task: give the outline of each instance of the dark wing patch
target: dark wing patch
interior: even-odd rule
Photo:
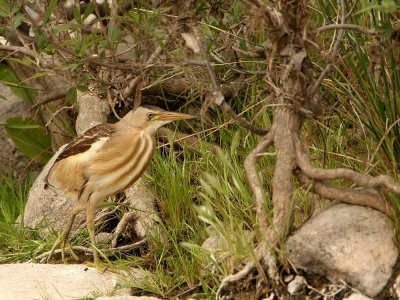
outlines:
[[[90,148],[92,144],[101,138],[105,137],[109,137],[116,132],[115,126],[111,124],[101,124],[93,127],[84,132],[84,134],[73,141],[63,150],[57,158],[55,162],[56,163],[61,160],[74,155],[84,152]]]

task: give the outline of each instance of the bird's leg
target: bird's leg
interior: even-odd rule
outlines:
[[[47,259],[47,263],[49,263],[50,259],[57,247],[61,244],[62,244],[61,252],[62,254],[62,259],[65,264],[64,252],[65,242],[67,241],[69,233],[71,229],[74,222],[76,216],[78,212],[73,211],[64,229],[60,235],[58,237],[56,241],[51,249]],[[74,252],[74,258],[78,258]]]
[[[96,265],[100,262],[99,258],[99,254],[97,250],[95,238],[94,225],[94,216],[95,208],[93,204],[89,201],[88,200],[87,211],[87,228],[89,233],[91,244],[93,250],[94,264]]]

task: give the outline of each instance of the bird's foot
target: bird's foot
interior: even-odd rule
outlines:
[[[68,263],[64,256],[64,252],[65,244],[67,244],[68,249],[71,255],[74,259],[75,261],[79,262],[80,260],[80,259],[76,253],[75,253],[71,244],[66,240],[63,242],[62,251],[62,260],[64,264],[66,264]]]
[[[65,250],[66,246],[71,255],[76,261],[80,261],[80,260],[78,256],[74,251],[71,245],[67,239],[64,235],[60,235],[57,239],[50,251],[47,258],[47,263],[49,263],[51,259],[51,258],[58,247],[59,245],[60,247],[61,257],[62,261],[64,264],[68,264],[68,262],[66,258],[65,257]]]
[[[64,252],[63,254],[64,248],[65,239],[64,235],[59,235],[56,241],[53,245],[48,255],[46,262],[49,263],[50,263],[51,257],[53,256],[54,252],[60,244],[63,244],[62,249],[61,247],[62,257],[64,257]]]

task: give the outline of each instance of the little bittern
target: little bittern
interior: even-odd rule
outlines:
[[[78,212],[87,209],[87,228],[89,232],[91,244],[93,249],[94,263],[99,262],[99,254],[96,246],[94,228],[94,212],[96,207],[108,197],[126,189],[134,183],[146,169],[152,157],[155,147],[155,134],[158,128],[172,121],[193,118],[192,115],[168,112],[156,107],[142,106],[130,112],[115,124],[101,124],[89,129],[82,135],[69,144],[60,154],[51,168],[46,178],[48,184],[65,192],[68,197],[74,201],[71,215],[64,229],[53,246],[48,257],[48,262],[56,248],[61,244],[62,255],[64,260],[64,247],[76,216]]]

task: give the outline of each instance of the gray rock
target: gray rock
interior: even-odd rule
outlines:
[[[285,283],[287,283],[291,282],[294,278],[295,276],[291,274],[290,275],[286,275],[283,279]]]
[[[227,246],[227,245],[226,241],[220,236],[215,235],[208,237],[203,243],[201,247],[215,254],[216,252],[220,252],[226,250]]]
[[[77,97],[77,105],[79,113],[75,124],[75,128],[78,136],[80,136],[87,130],[97,125],[107,122],[110,111],[109,106],[104,100],[98,98],[96,95],[89,92],[86,93],[78,92]]]
[[[287,290],[290,295],[296,295],[301,294],[306,286],[306,281],[304,277],[302,276],[296,276],[288,285]]]
[[[49,186],[46,189],[44,180],[58,155],[63,150],[65,146],[62,146],[59,150],[46,165],[34,182],[30,190],[24,213],[24,227],[31,228],[42,229],[46,232],[50,230],[60,231],[66,223],[72,211],[72,203],[68,198],[64,196],[62,192]],[[76,233],[79,229],[84,227],[85,219],[85,213],[83,211],[77,215],[72,229],[71,234]]]
[[[130,295],[130,289],[119,289],[118,285],[124,281],[124,278],[111,272],[100,272],[94,268],[89,268],[84,265],[63,265],[41,264],[5,264],[0,266],[0,298],[5,299],[22,300],[39,299],[66,300],[79,299],[90,296],[99,295],[111,295],[115,294],[126,295]]]
[[[310,220],[287,240],[287,248],[289,252],[289,258],[296,268],[304,270],[309,273],[315,273],[325,276],[333,282],[344,281],[367,296],[374,297],[384,288],[392,274],[392,269],[397,261],[398,250],[394,242],[395,238],[393,225],[387,216],[373,209],[361,206],[338,204],[325,210]]]

